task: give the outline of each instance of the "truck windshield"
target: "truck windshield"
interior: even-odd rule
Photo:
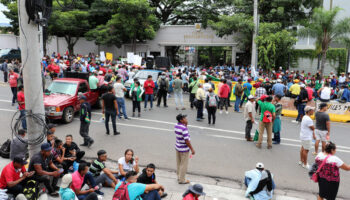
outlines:
[[[158,72],[143,71],[139,71],[134,77],[134,78],[143,79],[147,79],[148,77],[148,75],[152,75],[153,82],[154,81],[156,81],[158,76]]]
[[[75,83],[71,83],[55,81],[51,83],[51,84],[48,88],[48,89],[52,95],[52,93],[60,94],[75,95],[77,87],[77,84]]]
[[[0,52],[0,56],[4,55],[9,53],[11,49],[1,49]]]

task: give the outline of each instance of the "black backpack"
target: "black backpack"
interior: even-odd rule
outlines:
[[[263,190],[266,185],[268,191],[270,192],[273,188],[274,189],[273,187],[271,174],[269,170],[266,170],[266,171],[268,175],[268,177],[264,179],[259,181],[259,183],[257,187],[254,191],[250,192],[251,196],[252,195],[256,194]]]
[[[26,183],[24,188],[23,191],[24,196],[28,199],[26,200],[38,200],[39,198],[40,193],[39,182],[35,180],[28,180]]]
[[[166,80],[165,79],[161,79],[160,84],[160,89],[163,90],[167,90],[166,85]]]
[[[10,158],[10,151],[11,141],[12,140],[8,139],[1,145],[0,152],[0,156],[4,158]]]

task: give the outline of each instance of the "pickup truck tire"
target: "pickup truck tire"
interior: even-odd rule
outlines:
[[[69,123],[73,121],[74,117],[74,109],[72,107],[68,107],[64,109],[62,119],[64,123]]]

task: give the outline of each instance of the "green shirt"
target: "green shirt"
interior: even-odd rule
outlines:
[[[183,84],[181,79],[175,79],[173,83],[174,87],[174,92],[181,92],[182,90],[182,84]]]
[[[261,110],[260,122],[261,121],[262,121],[264,116],[264,112],[267,110],[271,112],[272,114],[276,112],[275,110],[275,106],[272,103],[268,102],[263,102],[260,100],[259,99],[258,103]]]
[[[89,85],[90,89],[95,90],[93,89],[97,89],[99,81],[96,76],[93,75],[89,77]]]
[[[198,81],[194,81],[188,86],[193,88],[192,89],[190,92],[190,93],[195,94],[196,94],[198,89],[199,81],[197,80]]]

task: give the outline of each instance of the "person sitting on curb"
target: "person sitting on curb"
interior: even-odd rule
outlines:
[[[131,200],[137,200],[141,198],[141,195],[143,195],[142,198],[144,200],[159,200],[161,199],[159,195],[158,190],[160,189],[164,190],[163,186],[159,184],[151,184],[147,185],[139,183],[137,183],[137,174],[135,171],[131,171],[127,173],[125,177],[126,181],[124,182],[120,181],[115,188],[115,192],[113,198],[115,197],[118,198],[124,191],[125,187],[127,187],[129,198]]]
[[[273,195],[273,191],[275,187],[275,182],[274,184],[273,176],[269,171],[264,169],[264,164],[262,163],[257,163],[256,165],[256,169],[251,170],[245,172],[245,178],[244,182],[247,188],[245,195],[245,197],[256,200],[267,200],[272,199]]]
[[[124,179],[127,172],[132,171],[139,173],[139,167],[138,163],[139,159],[136,155],[134,159],[134,151],[131,149],[127,149],[124,154],[125,156],[118,159],[118,166],[120,174],[120,175],[118,178],[122,181],[126,180]]]
[[[86,190],[82,190],[82,188],[87,181],[87,177],[86,176],[89,172],[89,168],[87,164],[88,163],[81,163],[79,166],[78,171],[75,171],[72,175],[72,181],[71,188],[75,193],[76,195],[79,200],[97,200],[97,196],[98,186],[94,185],[96,187],[91,187],[90,189]]]
[[[106,166],[104,162],[107,160],[107,154],[105,150],[99,150],[97,154],[98,156],[97,160],[96,160],[92,163],[90,167],[90,171],[92,174],[95,180],[96,184],[101,184],[105,185],[109,187],[115,188],[115,186],[118,182],[116,175],[118,175],[118,171],[114,171],[110,169],[106,168]],[[100,173],[103,172],[102,174]]]
[[[138,183],[142,183],[147,185],[148,184],[158,184],[156,180],[155,170],[156,168],[154,164],[153,163],[149,163],[146,168],[143,169],[142,174],[138,177],[137,181]],[[158,192],[161,198],[165,198],[167,195],[167,193],[163,192],[165,191],[160,189]]]
[[[54,192],[59,189],[56,185],[58,181],[58,179],[63,171],[56,167],[52,161],[51,156],[51,152],[52,148],[50,144],[48,143],[43,143],[41,146],[41,151],[33,155],[30,161],[29,167],[28,170],[31,171],[35,171],[35,174],[33,178],[40,183],[44,183],[45,186],[50,196],[57,197],[59,196],[57,192]],[[51,185],[50,181],[51,177],[53,178],[52,183]]]
[[[28,144],[27,144],[21,141],[27,141],[27,139],[25,139],[26,133],[27,132],[23,129],[20,129],[18,132],[18,137],[16,137],[11,141],[10,154],[10,159],[12,160],[16,157],[24,158],[28,158],[29,157],[28,150]]]
[[[2,170],[2,171],[0,179],[0,189],[7,189],[7,194],[11,194],[15,197],[19,194],[23,192],[24,180],[29,177],[33,176],[34,172],[26,172],[26,170],[24,166],[25,164],[26,166],[27,162],[24,158],[18,157],[14,157],[13,161],[6,165]],[[22,177],[20,177],[21,172],[22,173]]]
[[[203,191],[203,186],[199,184],[197,184],[189,186],[188,190],[183,194],[183,200],[199,200],[200,195],[201,196],[203,196],[206,194]]]

